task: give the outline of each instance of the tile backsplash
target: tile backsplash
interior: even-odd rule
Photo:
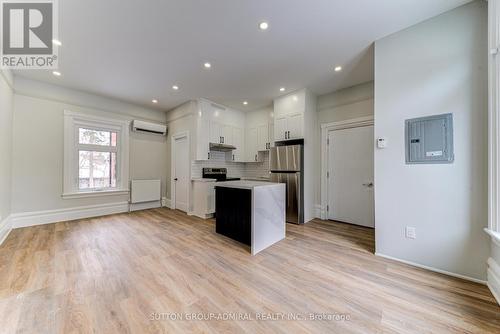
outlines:
[[[259,156],[262,160],[262,162],[250,162],[246,163],[242,162],[238,162],[226,161],[226,156],[224,152],[218,152],[212,151],[210,155],[212,159],[205,161],[193,161],[191,167],[191,174],[192,178],[202,178],[202,168],[227,168],[227,173],[228,177],[251,178],[269,177],[269,151],[259,152]]]

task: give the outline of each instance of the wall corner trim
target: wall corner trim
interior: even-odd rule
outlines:
[[[12,228],[19,228],[53,223],[58,222],[75,220],[107,215],[119,213],[128,212],[129,208],[128,202],[116,202],[114,203],[102,204],[61,209],[30,212],[16,213],[11,215],[11,220]]]
[[[0,222],[0,245],[6,240],[12,229],[12,222],[11,217],[10,215],[1,221]]]
[[[455,273],[440,269],[428,266],[413,262],[386,255],[376,252],[375,255],[383,258],[399,262],[416,267],[424,269],[449,276],[462,279],[473,282],[485,285],[487,285],[487,282],[483,280]]]
[[[487,285],[488,287],[495,298],[498,304],[500,304],[500,265],[493,259],[495,258],[490,257],[487,261],[488,266],[487,275],[487,280],[488,278]]]
[[[165,197],[162,197],[162,206],[164,207],[171,208],[171,200]]]
[[[326,212],[321,204],[315,204],[315,218],[322,219],[320,220],[325,220],[326,218]]]

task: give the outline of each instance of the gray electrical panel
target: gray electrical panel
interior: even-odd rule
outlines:
[[[405,120],[406,154],[406,164],[437,164],[452,163],[454,159],[453,144],[453,118],[451,114],[445,114]]]

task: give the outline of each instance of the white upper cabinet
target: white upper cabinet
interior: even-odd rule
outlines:
[[[222,141],[223,144],[234,145],[233,138],[233,129],[234,127],[230,125],[222,125],[221,129],[221,133]]]
[[[296,114],[290,115],[287,118],[287,127],[288,131],[287,135],[287,139],[298,139],[303,138],[303,134],[304,116],[301,112],[300,114]]]
[[[236,146],[236,150],[227,155],[227,160],[243,161],[245,157],[245,139],[244,135],[245,123],[245,114],[240,111],[231,109],[224,107],[205,99],[200,99],[196,102],[198,107],[196,117],[196,160],[206,160],[210,159],[210,143],[225,144]]]
[[[281,117],[275,118],[274,127],[274,140],[277,141],[281,141],[285,140],[286,136],[287,126],[287,118],[288,117],[285,116]]]
[[[252,128],[247,128],[246,137],[246,161],[249,162],[254,162],[258,161],[258,128],[256,127],[250,127]]]
[[[274,101],[274,141],[281,141],[295,139],[302,139],[304,136],[304,115],[306,107],[306,90],[303,90],[280,97]]]
[[[222,128],[223,126],[219,122],[214,120],[210,120],[209,122],[210,130],[210,143],[222,143]]]
[[[258,129],[257,150],[260,151],[264,151],[268,149],[269,137],[268,123],[265,124],[259,125],[257,129]]]
[[[237,149],[232,152],[232,161],[239,162],[244,162],[245,160],[245,146],[244,135],[245,133],[244,128],[233,127],[232,130],[232,143],[236,148]]]
[[[268,147],[269,149],[275,146],[274,131],[274,122],[270,122],[268,128],[269,132],[268,133],[269,142],[268,143]]]

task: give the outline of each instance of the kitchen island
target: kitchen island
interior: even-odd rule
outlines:
[[[285,238],[285,184],[259,181],[243,181],[236,181],[218,182],[215,187],[216,191],[216,232],[243,243],[251,247],[251,254],[254,255],[281,240]]]

